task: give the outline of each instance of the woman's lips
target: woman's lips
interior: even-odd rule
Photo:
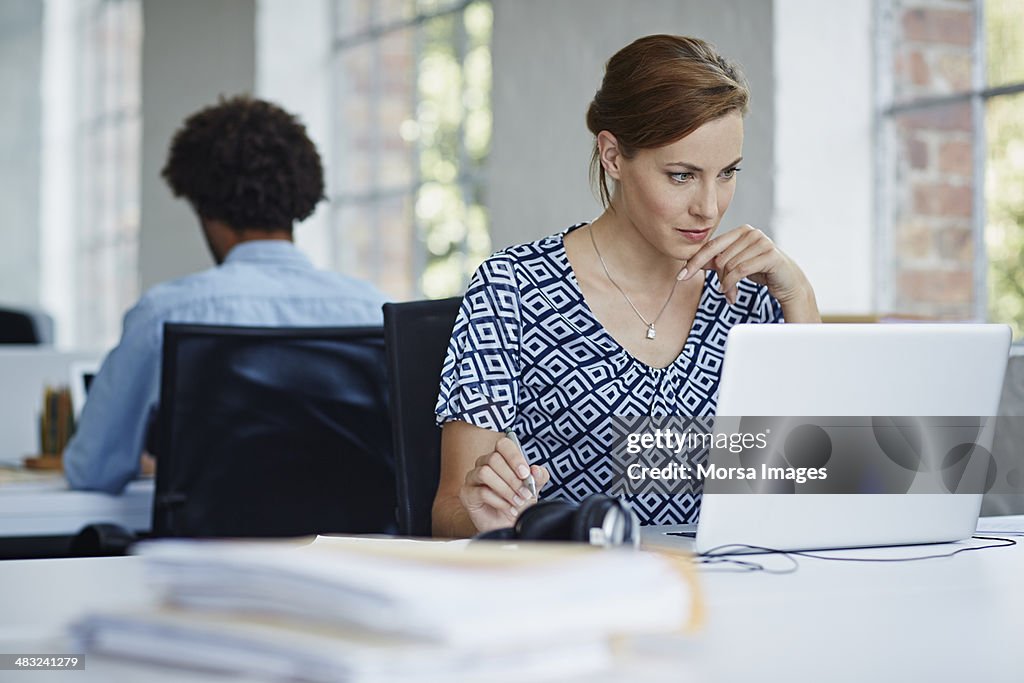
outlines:
[[[692,242],[702,242],[710,233],[711,231],[710,227],[702,230],[690,230],[676,229],[676,231],[686,239]]]

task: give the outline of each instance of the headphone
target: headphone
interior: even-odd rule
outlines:
[[[486,532],[475,536],[476,540],[544,540],[581,542],[602,547],[625,546],[637,547],[640,539],[640,529],[639,520],[628,502],[601,494],[593,494],[578,504],[555,500],[541,501],[524,510],[513,527]]]

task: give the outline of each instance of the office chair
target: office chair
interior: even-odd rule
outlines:
[[[37,344],[52,343],[52,318],[41,312],[0,308],[0,344]]]
[[[458,297],[441,300],[420,301],[383,305],[384,321],[397,473],[399,533],[406,535],[431,536],[431,511],[439,480],[440,464],[440,431],[434,421],[434,410],[439,391],[441,370],[454,324],[462,299]]]
[[[294,329],[229,327],[167,323],[164,332],[160,409],[157,421],[157,468],[153,517],[153,536],[225,537],[281,537],[323,533],[394,533],[395,487],[382,329],[378,328],[316,328]]]

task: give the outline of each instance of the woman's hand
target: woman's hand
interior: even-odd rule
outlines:
[[[536,502],[524,481],[529,474],[533,474],[538,492],[550,481],[550,474],[543,466],[529,466],[522,453],[512,440],[503,436],[497,442],[493,451],[477,458],[472,469],[466,474],[465,481],[459,492],[459,499],[477,530],[481,532],[512,526],[522,510]]]
[[[748,225],[744,225],[720,235],[706,242],[686,264],[684,279],[689,279],[704,267],[717,271],[723,294],[731,304],[735,304],[738,296],[737,284],[744,278],[767,287],[769,293],[779,301],[783,308],[785,319],[790,322],[820,322],[813,290],[807,278],[794,261],[777,248],[770,238],[760,230]]]

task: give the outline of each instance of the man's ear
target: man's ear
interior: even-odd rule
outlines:
[[[619,180],[621,175],[620,164],[623,157],[619,144],[615,136],[606,130],[602,130],[597,137],[597,142],[599,153],[599,160],[605,170],[606,175],[615,180]]]

